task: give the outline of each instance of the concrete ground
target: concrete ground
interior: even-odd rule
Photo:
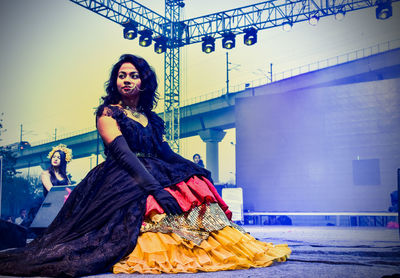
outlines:
[[[263,241],[277,243],[288,243],[292,250],[292,255],[286,263],[275,263],[270,267],[245,270],[225,271],[210,273],[180,274],[161,274],[157,275],[143,274],[106,274],[89,276],[99,278],[114,278],[153,277],[166,278],[233,277],[237,278],[252,277],[296,277],[300,278],[307,277],[314,278],[318,277],[341,278],[354,277],[371,278],[397,274],[400,278],[400,248],[399,231],[395,229],[363,227],[310,227],[288,226],[245,226],[246,231],[255,237]]]
[[[399,231],[395,229],[368,227],[310,227],[288,226],[245,226],[246,231],[255,237],[263,241],[277,243],[288,243],[292,250],[292,255],[286,263],[275,263],[270,267],[253,269],[189,274],[114,274],[108,273],[99,275],[85,276],[92,278],[132,278],[136,277],[145,278],[149,277],[166,278],[233,277],[237,278],[252,277],[309,277],[350,278],[354,277],[371,278],[387,276],[400,277],[400,248]]]

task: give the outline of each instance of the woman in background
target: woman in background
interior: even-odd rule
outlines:
[[[66,168],[68,163],[72,160],[72,150],[68,148],[65,144],[60,144],[57,146],[52,148],[47,157],[50,159],[50,167],[46,170],[42,172],[41,176],[41,180],[43,185],[43,190],[44,196],[45,198],[53,186],[70,185],[71,183],[68,177]]]
[[[194,163],[204,168],[204,165],[203,160],[202,160],[200,155],[199,154],[195,154],[194,153],[193,158]]]

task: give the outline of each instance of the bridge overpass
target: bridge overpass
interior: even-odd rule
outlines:
[[[181,138],[199,135],[206,144],[206,157],[207,168],[214,172],[214,177],[218,177],[218,144],[223,138],[225,134],[223,130],[235,127],[235,99],[270,94],[294,91],[300,89],[339,85],[388,79],[400,78],[400,48],[398,48],[349,62],[302,74],[258,87],[247,88],[241,91],[227,94],[201,102],[181,107]],[[52,146],[62,143],[73,149],[74,159],[86,157],[103,151],[103,146],[96,130],[35,146],[17,152],[17,159],[16,168],[18,169],[35,166],[47,167],[47,155]],[[162,112],[159,116],[163,117]]]

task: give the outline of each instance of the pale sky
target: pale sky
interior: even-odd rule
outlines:
[[[122,27],[67,0],[0,0],[0,34],[1,40],[0,63],[0,78],[1,90],[0,113],[4,113],[3,123],[7,131],[2,136],[1,146],[19,141],[21,123],[24,131],[23,139],[34,143],[52,136],[56,127],[58,135],[85,129],[94,130],[94,109],[98,104],[99,98],[104,95],[104,83],[108,78],[111,67],[122,53],[132,53],[143,57],[153,66],[158,76],[161,95],[163,87],[163,55],[154,54],[153,47],[144,48],[139,46],[137,39],[132,41],[124,40],[122,36]],[[244,46],[242,36],[237,36],[236,47],[229,51],[229,59],[235,69],[230,71],[230,85],[246,83],[264,76],[269,70],[269,64],[273,62],[273,72],[276,73],[388,41],[400,39],[400,6],[397,1],[393,6],[393,17],[385,21],[375,20],[375,7],[347,13],[343,21],[337,21],[332,17],[322,18],[317,26],[311,26],[307,22],[295,24],[290,32],[284,32],[281,27],[258,31],[258,43],[252,46]],[[216,51],[210,54],[204,54],[199,43],[182,48],[182,86],[181,99],[184,100],[225,88],[226,76],[226,50],[221,48],[221,40],[216,40]],[[215,1],[205,0],[186,0],[184,15],[186,19],[220,11],[256,3],[262,1],[224,0]],[[229,181],[233,179],[235,171],[234,151],[235,131],[231,129],[220,144],[220,181]],[[205,144],[198,137],[182,140],[181,146],[183,156],[190,159],[195,152],[200,153],[205,159]],[[73,161],[68,169],[76,180],[82,179],[90,168],[88,158],[81,161]],[[164,15],[164,0],[139,0],[138,2]],[[31,173],[36,173],[41,169],[31,169]]]

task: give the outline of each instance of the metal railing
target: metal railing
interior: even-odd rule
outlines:
[[[345,63],[370,56],[398,48],[400,48],[400,39],[396,39],[394,40],[388,41],[365,48],[357,50],[340,55],[304,65],[277,73],[273,74],[272,81],[268,78],[264,77],[229,87],[229,92],[237,92],[242,91],[247,88],[257,87],[285,79],[302,74],[333,66]],[[226,87],[218,90],[202,95],[181,101],[181,106],[185,106],[219,97],[226,93]]]
[[[86,128],[78,130],[65,133],[58,135],[56,139],[52,138],[45,139],[32,142],[31,145],[31,146],[35,146],[44,144],[60,140],[74,136],[82,134],[96,130],[94,127],[90,127]]]

